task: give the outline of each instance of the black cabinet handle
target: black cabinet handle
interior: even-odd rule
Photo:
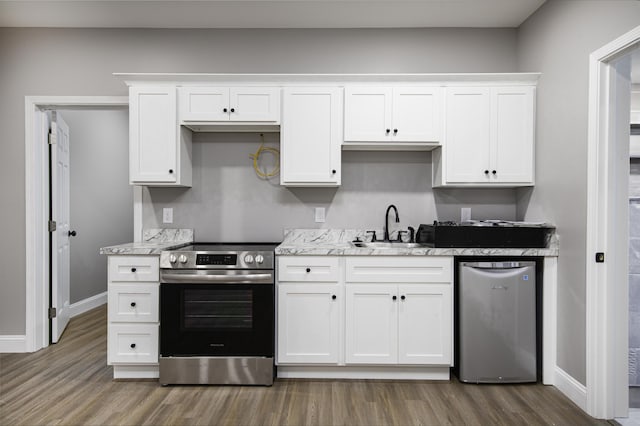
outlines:
[[[132,274],[133,272],[134,274],[137,270],[137,268],[133,267],[131,269]]]
[[[484,170],[484,174],[487,175],[489,174],[489,170]]]
[[[402,295],[401,298],[401,300],[405,300],[406,299],[405,295]]]
[[[229,111],[228,110],[227,108],[223,108],[223,112],[225,113]]]
[[[310,268],[306,268],[306,272],[309,273],[311,272],[311,269]]]
[[[235,110],[236,109],[232,108],[231,107],[230,112],[234,113],[232,112],[235,112]]]
[[[493,175],[496,175],[497,173],[496,169],[495,171],[494,169],[492,172]]]
[[[135,307],[136,306],[136,302],[131,302],[130,305],[131,307]]]
[[[337,298],[337,296],[336,295],[332,295],[332,300],[336,300]]]
[[[332,174],[336,174],[337,171],[334,169],[332,170]]]
[[[136,344],[135,343],[131,343],[130,346],[133,350],[136,346]]]
[[[173,169],[169,169],[169,174],[173,174]]]
[[[386,132],[387,134],[390,133],[390,129],[386,129]]]
[[[74,230],[70,231],[68,231],[68,236],[71,237],[75,237],[77,234],[78,233]]]
[[[398,129],[394,129],[393,131],[395,135],[396,134],[398,133]]]
[[[392,295],[392,300],[395,300],[393,301],[397,300],[397,296],[395,294],[393,297]]]

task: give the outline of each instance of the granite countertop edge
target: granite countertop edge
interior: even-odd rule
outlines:
[[[275,255],[292,255],[339,256],[450,256],[506,256],[557,257],[560,251],[556,248],[434,248],[430,247],[410,248],[392,248],[378,249],[336,246],[292,245],[280,245],[275,250]]]
[[[99,253],[105,255],[158,255],[163,251],[176,249],[191,244],[194,240],[194,229],[151,228],[143,230],[142,241],[109,246],[100,248]]]

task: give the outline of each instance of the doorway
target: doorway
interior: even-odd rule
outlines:
[[[49,233],[48,229],[49,211],[49,151],[47,137],[49,126],[48,114],[53,110],[76,110],[97,111],[117,108],[128,108],[128,97],[69,97],[55,96],[53,97],[25,97],[26,220],[26,244],[27,248],[26,269],[26,319],[25,352],[33,352],[49,345],[50,270],[49,259]],[[81,312],[94,303],[96,307],[106,301],[106,273],[101,280],[105,286],[104,294],[89,299],[87,303],[70,303],[70,316]],[[92,218],[93,227],[99,228],[103,217],[98,215]],[[100,199],[100,191],[96,190],[88,200]],[[132,202],[128,210],[130,224],[133,220]],[[107,150],[114,141],[103,142]],[[126,132],[123,143],[128,146]],[[70,140],[73,140],[73,130],[71,130]],[[100,161],[100,154],[96,154],[96,159]],[[130,234],[126,240],[132,239]]]
[[[587,226],[586,231],[587,287],[587,413],[598,418],[626,418],[629,413],[629,254],[629,181],[630,177],[629,138],[631,79],[631,57],[640,47],[640,26],[594,52],[590,56],[589,95],[588,184]],[[602,251],[605,255],[605,262],[597,262],[593,255]]]

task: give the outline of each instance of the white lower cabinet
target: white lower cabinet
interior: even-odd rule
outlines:
[[[159,267],[158,256],[113,255],[108,257],[108,295],[107,364],[113,366],[114,378],[158,378],[159,332]]]
[[[450,284],[419,284],[389,285],[375,283],[347,285],[346,292],[346,363],[354,364],[450,365],[451,361],[452,337],[452,297]]]
[[[279,377],[448,379],[453,350],[453,257],[442,256],[278,256],[279,275],[277,297],[277,359]],[[313,274],[314,270],[326,270],[333,273]],[[302,267],[305,275],[295,272]],[[303,282],[301,276],[312,282]]]
[[[279,284],[278,291],[278,351],[277,358],[279,363],[296,363],[337,364],[339,360],[339,349],[340,311],[344,305],[341,286],[337,284],[312,284],[294,283],[292,284]]]

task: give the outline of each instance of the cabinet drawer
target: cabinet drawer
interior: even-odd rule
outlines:
[[[113,364],[158,363],[158,324],[109,324],[108,329],[108,364]]]
[[[288,281],[305,282],[335,282],[339,281],[339,260],[337,257],[321,256],[289,256],[287,257],[278,257],[278,281],[284,282]]]
[[[123,283],[121,284],[110,284],[108,292],[108,317],[110,322],[158,322],[159,302],[159,284],[149,283],[142,284],[130,283]]]
[[[358,282],[405,283],[451,283],[453,279],[453,257],[417,257],[395,256],[371,256],[367,257],[346,257],[346,282]]]
[[[108,261],[108,278],[110,282],[126,281],[135,282],[159,282],[159,256],[109,256]]]

